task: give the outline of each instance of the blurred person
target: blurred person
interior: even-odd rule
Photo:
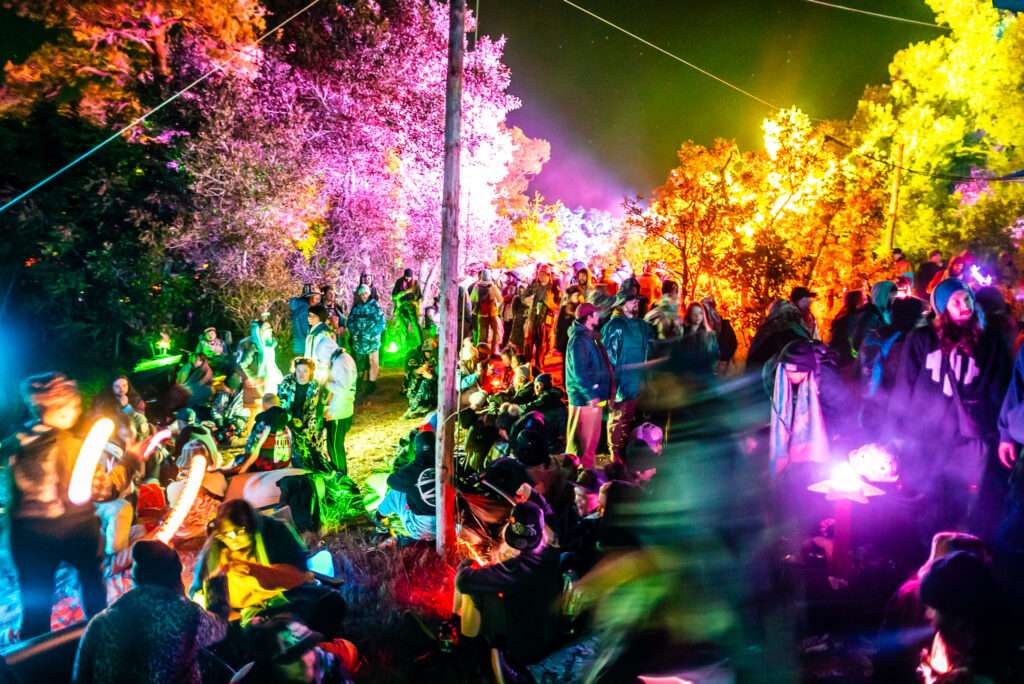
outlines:
[[[1002,499],[995,460],[999,441],[997,421],[1000,407],[1010,378],[1011,366],[1009,354],[998,334],[983,329],[970,288],[962,280],[946,279],[932,291],[932,308],[936,316],[931,325],[916,328],[907,336],[889,404],[890,433],[902,442],[901,481],[913,491],[924,493],[931,510],[923,512],[922,519],[927,534],[972,520],[972,528],[990,532],[993,505],[997,509]]]
[[[749,346],[746,362],[746,372],[751,373],[760,373],[765,364],[791,342],[800,339],[812,339],[811,333],[805,323],[803,315],[791,301],[779,299],[770,306],[766,319],[758,328]]]
[[[95,684],[132,681],[141,684],[199,684],[202,680],[198,659],[199,651],[225,639],[230,608],[223,575],[208,582],[207,611],[186,597],[182,581],[183,566],[176,551],[161,542],[144,540],[136,543],[131,552],[133,563],[131,573],[134,587],[89,621],[79,644],[75,661],[73,681],[77,684]]]
[[[605,326],[602,335],[602,343],[613,369],[615,391],[608,421],[608,445],[614,461],[620,461],[628,432],[631,428],[642,389],[644,371],[642,367],[648,360],[654,335],[653,329],[639,314],[640,296],[639,291],[623,287],[617,296],[613,315]]]
[[[656,475],[659,456],[647,443],[640,439],[632,439],[625,447],[621,461],[614,461],[605,468],[604,473],[608,481],[620,481],[646,489],[654,476]]]
[[[353,684],[352,673],[359,664],[358,652],[351,642],[339,638],[328,641],[325,636],[310,629],[292,614],[283,613],[261,621],[249,628],[244,635],[249,651],[254,655],[250,670],[240,671],[230,684]]]
[[[998,285],[1007,290],[1011,290],[1017,285],[1020,280],[1020,272],[1014,261],[1013,255],[1009,251],[1004,251],[999,254],[996,262],[995,269],[996,281]]]
[[[407,338],[411,335],[411,344],[420,345],[423,341],[423,335],[419,325],[419,313],[423,295],[419,282],[415,279],[413,269],[406,267],[401,277],[397,279],[392,290],[392,299],[395,305],[396,322]]]
[[[715,299],[712,295],[702,299],[701,304],[704,308],[709,325],[716,336],[719,352],[719,358],[724,368],[728,368],[738,349],[738,339],[730,320],[724,317],[718,310]]]
[[[214,374],[204,353],[195,353],[190,357],[188,362],[182,365],[177,374],[176,381],[189,392],[188,407],[193,408],[206,407],[211,398],[213,393]]]
[[[352,349],[363,384],[363,390],[367,396],[375,392],[379,369],[379,352],[382,336],[385,329],[385,318],[378,302],[370,298],[370,287],[361,284],[356,290],[354,303],[349,315],[348,323],[352,342]],[[410,306],[406,304],[406,315]],[[422,344],[422,340],[416,344]]]
[[[682,357],[687,358],[687,366],[690,370],[713,374],[717,368],[720,358],[717,338],[711,326],[706,310],[702,304],[695,302],[688,306],[683,321],[682,333],[678,347],[678,351]]]
[[[943,270],[943,256],[941,250],[932,250],[928,256],[928,260],[922,263],[918,268],[913,279],[913,285],[914,295],[923,301],[927,301],[930,291],[930,285],[936,274]]]
[[[658,301],[662,295],[662,285],[660,279],[656,276],[653,262],[645,262],[643,273],[637,278],[640,294],[650,302]]]
[[[250,337],[258,351],[259,359],[259,365],[257,373],[257,377],[262,380],[262,392],[276,394],[277,388],[283,377],[276,360],[276,354],[278,345],[273,334],[273,328],[269,322],[265,321],[253,321],[250,325],[251,332]]]
[[[881,327],[891,324],[893,303],[896,299],[897,287],[893,281],[880,281],[871,286],[869,302],[859,310],[851,338],[852,349],[858,350],[868,333]]]
[[[975,300],[984,327],[1000,336],[1008,350],[1014,352],[1018,346],[1018,323],[1011,313],[1004,290],[994,286],[986,286],[974,289]]]
[[[527,354],[537,366],[542,368],[550,346],[551,332],[561,299],[561,292],[551,276],[550,269],[546,264],[538,267],[537,274],[526,295],[532,303],[526,323]]]
[[[209,604],[210,582],[219,575],[227,579],[228,598],[232,611],[232,618],[239,617],[246,626],[257,616],[268,616],[284,612],[294,613],[309,627],[331,638],[341,635],[346,603],[338,592],[327,587],[312,584],[312,575],[306,566],[307,550],[290,524],[271,517],[260,515],[246,500],[235,499],[222,503],[217,511],[213,532],[199,553],[189,596],[205,605]]]
[[[947,279],[956,279],[966,281],[968,274],[967,268],[969,261],[969,256],[960,255],[952,258],[947,268],[937,271],[928,285],[927,292],[930,296],[938,285],[938,284]]]
[[[913,296],[896,300],[892,312],[892,322],[869,332],[860,347],[856,364],[859,374],[860,395],[862,399],[861,424],[866,427],[875,427],[883,425],[888,407],[889,398],[895,383],[905,341],[910,332],[924,322],[924,302]]]
[[[817,293],[811,291],[805,287],[799,286],[792,289],[790,300],[800,312],[804,325],[810,334],[810,338],[817,341],[821,340],[816,319],[811,311],[813,300],[817,298]]]
[[[602,426],[601,419],[603,408],[614,395],[614,373],[609,356],[603,345],[601,335],[596,329],[598,321],[599,308],[589,303],[583,303],[577,310],[577,320],[571,329],[567,350],[565,386],[569,397],[569,411],[566,442],[567,451],[579,457],[584,469],[593,467]]]
[[[830,333],[829,346],[838,353],[838,363],[841,369],[853,367],[856,354],[851,342],[859,311],[863,303],[863,290],[850,290],[845,293],[842,307],[833,319],[830,326]]]
[[[32,419],[0,445],[0,462],[9,498],[5,507],[9,538],[9,553],[19,578],[22,615],[21,639],[26,640],[49,631],[52,599],[58,565],[64,561],[76,569],[81,587],[82,605],[86,616],[95,615],[105,606],[106,594],[101,566],[103,542],[94,501],[111,500],[127,488],[138,461],[138,455],[128,451],[122,464],[106,474],[97,466],[92,481],[92,501],[74,505],[67,496],[72,474],[82,443],[71,431],[81,415],[81,401],[77,384],[60,373],[45,373],[27,378],[21,385],[22,396]]]

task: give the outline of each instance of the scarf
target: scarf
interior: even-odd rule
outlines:
[[[828,456],[828,441],[819,401],[817,384],[813,373],[808,373],[805,380],[796,387],[795,398],[793,392],[793,385],[783,363],[777,366],[773,398],[773,410],[770,429],[770,476],[775,477],[791,462],[825,462]]]

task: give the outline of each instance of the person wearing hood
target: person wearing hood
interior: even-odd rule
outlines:
[[[923,321],[925,303],[914,297],[896,299],[893,305],[892,322],[869,332],[858,351],[857,366],[860,378],[860,392],[862,399],[861,425],[868,427],[881,425],[884,420],[890,394],[894,385],[906,336]]]
[[[569,343],[567,348],[565,385],[569,398],[569,403],[566,446],[569,453],[579,456],[584,468],[593,467],[602,426],[601,420],[603,408],[609,400],[614,398],[614,373],[611,361],[602,341],[601,333],[597,331],[600,309],[592,304],[584,303],[577,308],[577,321],[570,330]]]
[[[357,288],[365,285],[369,290],[369,298],[379,302],[379,294],[373,282],[373,275],[367,272],[362,272],[359,277]],[[353,301],[353,305],[358,301],[354,299]]]
[[[420,307],[423,296],[419,282],[415,279],[413,269],[406,268],[401,277],[396,280],[392,292],[392,299],[395,305],[396,322],[405,335],[412,335],[412,343],[416,345],[423,344],[423,335],[419,323]]]
[[[969,516],[975,529],[988,536],[993,510],[1002,502],[996,458],[999,436],[997,420],[1011,373],[1010,355],[998,333],[984,330],[970,288],[963,281],[951,278],[940,283],[932,292],[932,308],[936,316],[932,324],[914,329],[907,336],[889,404],[891,434],[903,441],[900,465],[903,485],[925,495],[935,508],[922,523],[934,526],[927,533],[966,523]]]
[[[436,538],[437,526],[435,490],[435,449],[436,435],[432,432],[417,432],[414,442],[414,457],[411,463],[389,475],[387,479],[388,490],[377,509],[379,515],[389,518],[391,531],[397,535],[420,540],[430,540]]]
[[[473,284],[470,290],[470,296],[471,308],[474,320],[474,333],[473,337],[476,344],[488,343],[493,349],[497,348],[499,337],[498,317],[503,303],[503,298],[497,286],[493,281],[489,269],[483,269],[477,282]]]
[[[869,332],[888,325],[892,324],[892,310],[898,288],[893,281],[880,281],[871,286],[869,302],[859,310],[851,339],[852,349],[859,350],[865,338]]]
[[[639,314],[640,296],[639,291],[624,288],[618,295],[613,315],[603,329],[602,340],[614,370],[615,393],[613,397],[614,401],[608,421],[608,444],[614,460],[620,462],[628,433],[631,427],[640,395],[644,371],[644,365],[648,360],[654,335],[653,329]]]
[[[760,373],[765,364],[791,342],[799,339],[812,340],[811,333],[805,324],[803,316],[795,304],[787,300],[779,300],[773,302],[764,321],[756,332],[750,344],[746,361],[746,372]]]
[[[593,275],[590,269],[578,262],[579,266],[575,270],[571,285],[578,287],[580,294],[580,301],[588,301],[590,293],[595,290],[595,284]]]

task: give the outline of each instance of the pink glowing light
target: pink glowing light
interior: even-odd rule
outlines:
[[[884,491],[864,481],[849,463],[844,461],[833,468],[829,479],[807,486],[810,491],[826,494],[828,501],[846,499],[863,503],[867,503],[867,497],[882,495]]]
[[[645,684],[694,684],[693,680],[687,679],[682,677],[670,676],[644,676],[642,675],[638,678]]]
[[[68,499],[77,506],[90,501],[92,494],[92,480],[104,447],[114,430],[114,422],[107,418],[100,418],[91,428],[80,450],[73,470],[68,492]]]
[[[150,438],[142,455],[142,460],[148,460],[159,444],[169,439],[172,435],[170,428],[165,428],[154,435]]]
[[[198,454],[192,458],[189,467],[189,473],[180,497],[173,507],[171,513],[156,532],[154,538],[168,545],[186,517],[199,493],[206,470],[207,461],[204,455]]]

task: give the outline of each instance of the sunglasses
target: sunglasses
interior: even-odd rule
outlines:
[[[248,536],[248,531],[244,528],[236,528],[227,532],[219,532],[215,534],[215,537],[220,540],[232,540],[244,536]]]

